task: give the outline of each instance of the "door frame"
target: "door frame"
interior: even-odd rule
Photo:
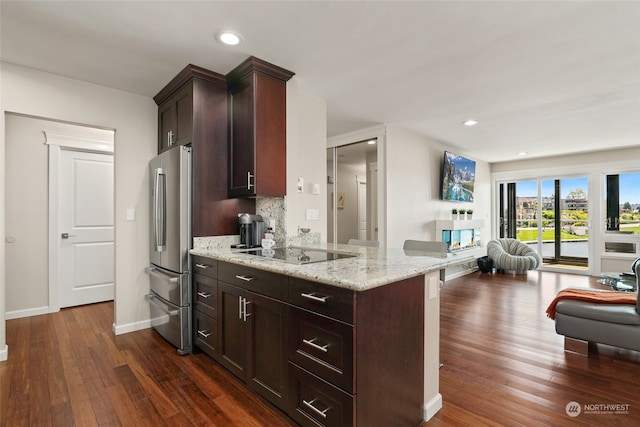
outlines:
[[[115,132],[111,132],[111,139],[101,139],[44,131],[46,139],[45,143],[49,148],[49,181],[48,185],[49,199],[49,248],[48,252],[49,296],[49,313],[60,311],[59,284],[58,277],[59,247],[58,242],[61,231],[59,227],[59,198],[58,185],[60,177],[60,154],[61,150],[92,152],[104,154],[114,154],[114,146]]]
[[[387,197],[386,192],[386,124],[383,124],[331,137],[327,139],[327,149],[334,149],[333,163],[334,169],[333,174],[334,178],[334,182],[337,182],[337,171],[335,151],[338,147],[376,138],[378,172],[377,177],[377,216],[378,240],[381,247],[386,247],[386,212],[386,201]],[[337,242],[337,193],[335,190],[332,195],[333,237],[333,242]]]

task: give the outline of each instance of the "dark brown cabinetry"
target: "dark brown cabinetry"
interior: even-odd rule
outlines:
[[[192,282],[193,294],[192,298],[193,304],[193,341],[196,346],[214,358],[218,358],[218,306],[217,301],[218,295],[217,272],[217,261],[200,257],[193,257],[193,277]]]
[[[194,107],[193,102],[194,96],[193,91],[195,86],[190,82],[168,99],[159,105],[158,123],[159,127],[159,153],[176,145],[186,145],[192,143],[193,131],[193,121]]]
[[[355,292],[302,280],[290,278],[290,302],[297,305],[290,308],[289,372],[290,398],[287,411],[292,418],[304,426],[328,426],[419,425],[422,420],[422,412],[424,365],[423,341],[424,337],[424,275],[361,292]]]
[[[237,212],[255,212],[255,203],[240,199],[228,200],[228,122],[227,85],[225,76],[191,64],[186,67],[153,98],[158,106],[158,152],[164,151],[178,145],[191,144],[193,156],[193,182],[192,233],[194,237],[237,234]]]
[[[286,83],[294,73],[251,56],[227,75],[229,87],[229,197],[244,197],[259,196],[280,197],[286,195]]]
[[[196,288],[203,292],[194,297],[195,324],[210,332],[206,319],[217,322],[217,344],[211,344],[202,336],[195,339],[196,346],[206,351],[255,391],[278,407],[303,426],[329,426],[419,425],[422,420],[424,385],[424,275],[359,292],[226,262],[217,262],[215,266],[195,267]],[[215,284],[217,291],[217,306],[209,313],[210,294]],[[207,351],[208,345],[217,345],[216,352]],[[217,280],[209,282],[214,272]]]
[[[287,277],[246,267],[221,262],[218,281],[220,316],[219,335],[220,363],[244,381],[255,391],[279,407],[283,407],[286,396],[287,380],[286,346],[287,332],[287,306],[284,302],[287,294]]]

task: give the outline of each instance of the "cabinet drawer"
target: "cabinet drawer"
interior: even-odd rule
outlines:
[[[193,285],[194,293],[193,298],[194,304],[193,308],[202,312],[215,319],[217,319],[217,281],[209,277],[198,274],[193,275]]]
[[[290,278],[289,293],[289,302],[294,305],[304,308],[308,310],[352,324],[354,324],[354,310],[355,292],[341,288],[321,284],[299,279]]]
[[[203,313],[198,311],[194,311],[194,339],[197,346],[212,357],[217,358],[218,356],[218,350],[217,340],[218,336],[217,329],[217,321]]]
[[[329,382],[351,393],[355,392],[354,377],[354,331],[352,326],[348,324],[292,307],[290,311],[290,326],[288,358],[300,366]]]
[[[194,274],[200,274],[216,279],[218,271],[218,262],[212,259],[204,257],[195,256],[192,258],[193,262],[193,270]]]
[[[354,397],[325,382],[308,372],[292,363],[289,364],[291,402],[288,413],[292,418],[303,426],[350,427],[354,425]]]
[[[220,262],[218,268],[218,279],[225,282],[251,291],[283,301],[287,301],[288,291],[288,277],[280,275],[275,273],[235,264]]]

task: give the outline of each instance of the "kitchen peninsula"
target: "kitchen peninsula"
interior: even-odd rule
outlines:
[[[336,244],[304,244],[305,249],[312,252],[331,251],[355,256],[325,261],[300,264],[249,254],[226,247],[208,247],[196,244],[192,251],[194,276],[194,345],[226,367],[250,388],[268,400],[302,425],[347,426],[395,425],[416,426],[436,413],[442,406],[438,385],[439,345],[439,272],[448,266],[473,260],[473,256],[428,254],[400,249],[379,249]],[[304,254],[299,261],[309,261]]]

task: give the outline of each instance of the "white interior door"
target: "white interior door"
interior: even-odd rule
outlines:
[[[114,298],[114,178],[113,155],[65,150],[60,151],[58,192],[59,198],[58,227],[59,233],[58,275],[60,307],[66,307],[110,300]]]
[[[367,240],[367,182],[359,178],[357,182],[358,188],[358,239]]]

